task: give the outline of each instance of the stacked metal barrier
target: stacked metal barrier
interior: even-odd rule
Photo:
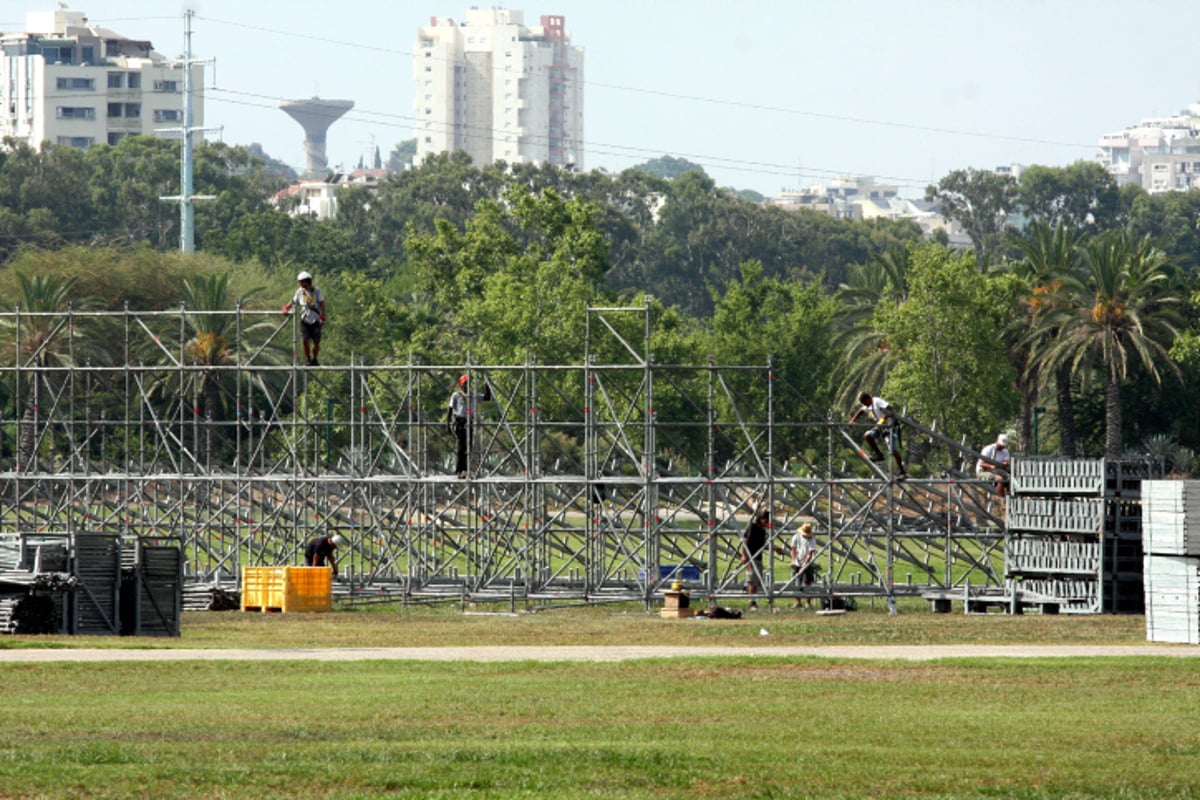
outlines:
[[[0,633],[56,633],[90,635],[159,635],[178,636],[182,604],[183,560],[179,541],[170,537],[157,540],[90,533],[64,533],[8,534],[0,536]]]
[[[181,541],[171,537],[155,539],[135,537],[122,541],[121,608],[121,634],[129,635],[179,636],[183,602],[183,563]]]
[[[70,570],[69,537],[55,534],[0,535],[0,633],[19,634],[33,633],[42,634],[67,632],[69,600],[76,579]]]
[[[1144,567],[1147,640],[1152,641],[1200,644],[1200,481],[1162,481],[1147,481],[1143,486],[1145,545]]]
[[[1017,457],[1011,464],[1012,491],[1006,521],[1006,582],[1025,591],[1060,599],[1063,613],[1140,613],[1145,605],[1142,577],[1142,482],[1163,475],[1162,461],[1151,459],[1068,459]]]

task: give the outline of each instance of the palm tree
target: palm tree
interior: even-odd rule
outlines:
[[[1038,392],[1037,353],[1054,342],[1057,329],[1043,327],[1040,322],[1051,311],[1066,277],[1079,271],[1078,235],[1060,222],[1052,227],[1040,221],[1031,225],[1029,238],[1015,241],[1025,257],[1013,266],[1013,271],[1024,283],[1025,295],[1022,303],[1025,314],[1015,321],[1017,342],[1011,351],[1016,359],[1022,400],[1022,442],[1031,442],[1032,415]],[[1053,373],[1062,455],[1076,457],[1074,402],[1071,393],[1071,369],[1069,363],[1061,363]]]
[[[1178,335],[1180,295],[1170,292],[1167,256],[1146,238],[1138,240],[1126,231],[1110,231],[1087,242],[1082,249],[1083,272],[1065,276],[1041,322],[1052,339],[1039,357],[1042,375],[1054,374],[1066,364],[1072,376],[1085,381],[1102,379],[1105,393],[1105,456],[1116,459],[1122,455],[1122,412],[1119,389],[1133,365],[1140,363],[1156,381],[1161,383],[1159,364],[1164,364],[1176,375],[1180,370],[1168,356],[1167,347]]]
[[[839,402],[847,404],[870,387],[882,387],[890,367],[890,345],[874,323],[875,309],[883,303],[901,304],[907,296],[907,275],[910,263],[910,252],[904,248],[897,248],[881,255],[877,253],[868,264],[852,266],[848,273],[848,282],[840,286],[836,296],[840,305],[834,321],[837,330],[833,342],[836,351],[841,353],[839,371],[843,376],[838,397]]]
[[[70,299],[77,279],[50,274],[27,275],[17,274],[21,295],[15,306],[6,305],[6,310],[20,312],[3,320],[3,326],[9,329],[6,348],[19,369],[28,370],[24,402],[19,429],[17,452],[19,470],[36,470],[37,440],[37,416],[40,405],[40,393],[44,391],[48,397],[53,397],[56,381],[54,374],[40,368],[75,365],[102,349],[95,339],[84,335],[80,325],[66,313],[70,310],[86,310],[96,305],[95,298]]]
[[[228,371],[221,369],[237,362],[239,351],[244,355],[250,354],[276,326],[264,318],[238,328],[239,314],[233,313],[261,291],[262,287],[255,287],[236,299],[231,296],[230,273],[199,275],[183,283],[182,298],[185,309],[185,323],[191,336],[184,344],[184,350],[195,365],[201,366],[199,390],[205,419],[214,422],[222,418],[222,396]],[[213,427],[210,423],[205,429],[205,454],[212,454]]]

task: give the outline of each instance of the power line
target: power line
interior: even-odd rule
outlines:
[[[794,177],[797,173],[794,165],[677,151],[672,151],[671,155],[689,160],[702,166],[756,174]],[[583,144],[584,154],[610,156],[644,160],[658,157],[664,154],[661,149],[630,146],[618,144],[589,141]],[[356,108],[340,118],[391,128],[408,129],[409,125],[400,123],[415,123],[420,121],[414,116]],[[852,174],[847,170],[842,170],[807,167],[808,177],[831,178]],[[500,133],[499,129],[482,128],[458,124],[450,126],[458,131],[479,136],[490,136]],[[264,103],[227,98],[206,96],[207,100],[267,109],[275,106]],[[214,87],[210,87],[206,91],[264,100],[274,99],[266,95]],[[925,186],[928,182],[922,179],[883,175],[874,175],[883,180],[894,181],[907,186]],[[527,137],[538,142],[549,137],[530,133]],[[382,119],[360,118],[360,114]]]
[[[917,124],[695,95],[642,87],[581,80],[582,86],[733,109],[795,116],[861,125],[877,126],[916,132],[1018,143],[1095,150],[1095,144],[1084,144]],[[411,50],[373,45],[362,42],[285,30],[196,14],[195,18],[206,22],[262,33],[395,56],[415,57]],[[794,164],[782,164],[711,155],[671,151],[672,155],[685,158],[703,166],[751,174],[764,174],[795,178],[798,174]],[[586,154],[630,159],[656,157],[664,153],[661,148],[585,141],[580,145]],[[346,119],[390,128],[415,127],[421,120],[414,116],[358,109]],[[865,174],[902,185],[923,187],[929,183],[928,179],[867,173],[860,170],[806,167],[804,172],[814,177],[831,177],[855,174]],[[503,134],[499,131],[454,125],[454,130],[492,138]],[[115,18],[103,21],[105,25],[124,21],[175,20],[174,16]],[[214,85],[208,90],[227,94],[266,99],[266,95],[227,89]],[[213,97],[220,102],[263,108],[276,107],[263,104]],[[71,94],[45,95],[49,98],[71,98]],[[548,136],[527,135],[526,138],[548,140]]]
[[[1018,136],[870,118],[861,116],[840,114],[672,92],[662,90],[584,80],[580,82],[585,88],[607,89],[687,102],[715,105],[725,108],[764,112],[926,133],[1026,144],[1034,144],[1093,151],[1097,145],[1033,137]],[[302,33],[197,15],[197,19],[238,28],[327,44],[413,58],[415,54],[410,50],[371,45],[360,42]],[[929,182],[924,179],[909,179],[875,174],[879,178],[924,186]],[[603,146],[626,149],[632,152],[660,152],[656,149],[609,144]],[[835,175],[851,174],[861,171],[811,168],[815,171]],[[700,157],[736,165],[741,160],[718,157]],[[585,141],[584,152],[615,155],[609,151],[592,149]],[[771,169],[786,169],[787,174],[794,175],[794,168],[771,163]]]

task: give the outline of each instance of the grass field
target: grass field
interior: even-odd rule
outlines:
[[[1180,798],[1200,796],[1200,677],[1195,659],[1154,658],[992,659],[913,662],[734,656],[606,663],[311,662],[0,663],[0,797],[93,798],[141,797],[684,798]],[[377,608],[317,615],[187,614],[179,640],[48,637],[0,637],[4,647],[249,647],[618,644],[769,646],[778,644],[1143,643],[1146,631],[1141,616],[935,616],[916,603],[889,617],[881,606],[833,618],[788,611],[736,621],[668,621],[634,608],[583,608],[522,615],[463,615],[453,608]]]

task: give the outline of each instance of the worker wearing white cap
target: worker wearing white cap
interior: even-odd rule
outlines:
[[[339,534],[332,535],[320,535],[312,538],[307,544],[305,550],[305,565],[315,567],[330,566],[334,577],[338,576],[338,568],[336,559],[334,554],[336,549],[344,545],[346,541],[344,537]]]
[[[1010,451],[1008,449],[1008,435],[1001,432],[994,443],[984,447],[981,452],[981,456],[976,465],[976,476],[981,479],[995,481],[997,485],[997,491],[1000,497],[1005,497],[1009,478]]]
[[[310,366],[319,366],[318,360],[322,328],[326,321],[326,310],[325,299],[321,290],[313,285],[312,275],[306,271],[301,271],[297,276],[298,287],[291,301],[285,304],[281,309],[286,316],[295,308],[299,309],[300,319],[301,339],[306,362]]]

